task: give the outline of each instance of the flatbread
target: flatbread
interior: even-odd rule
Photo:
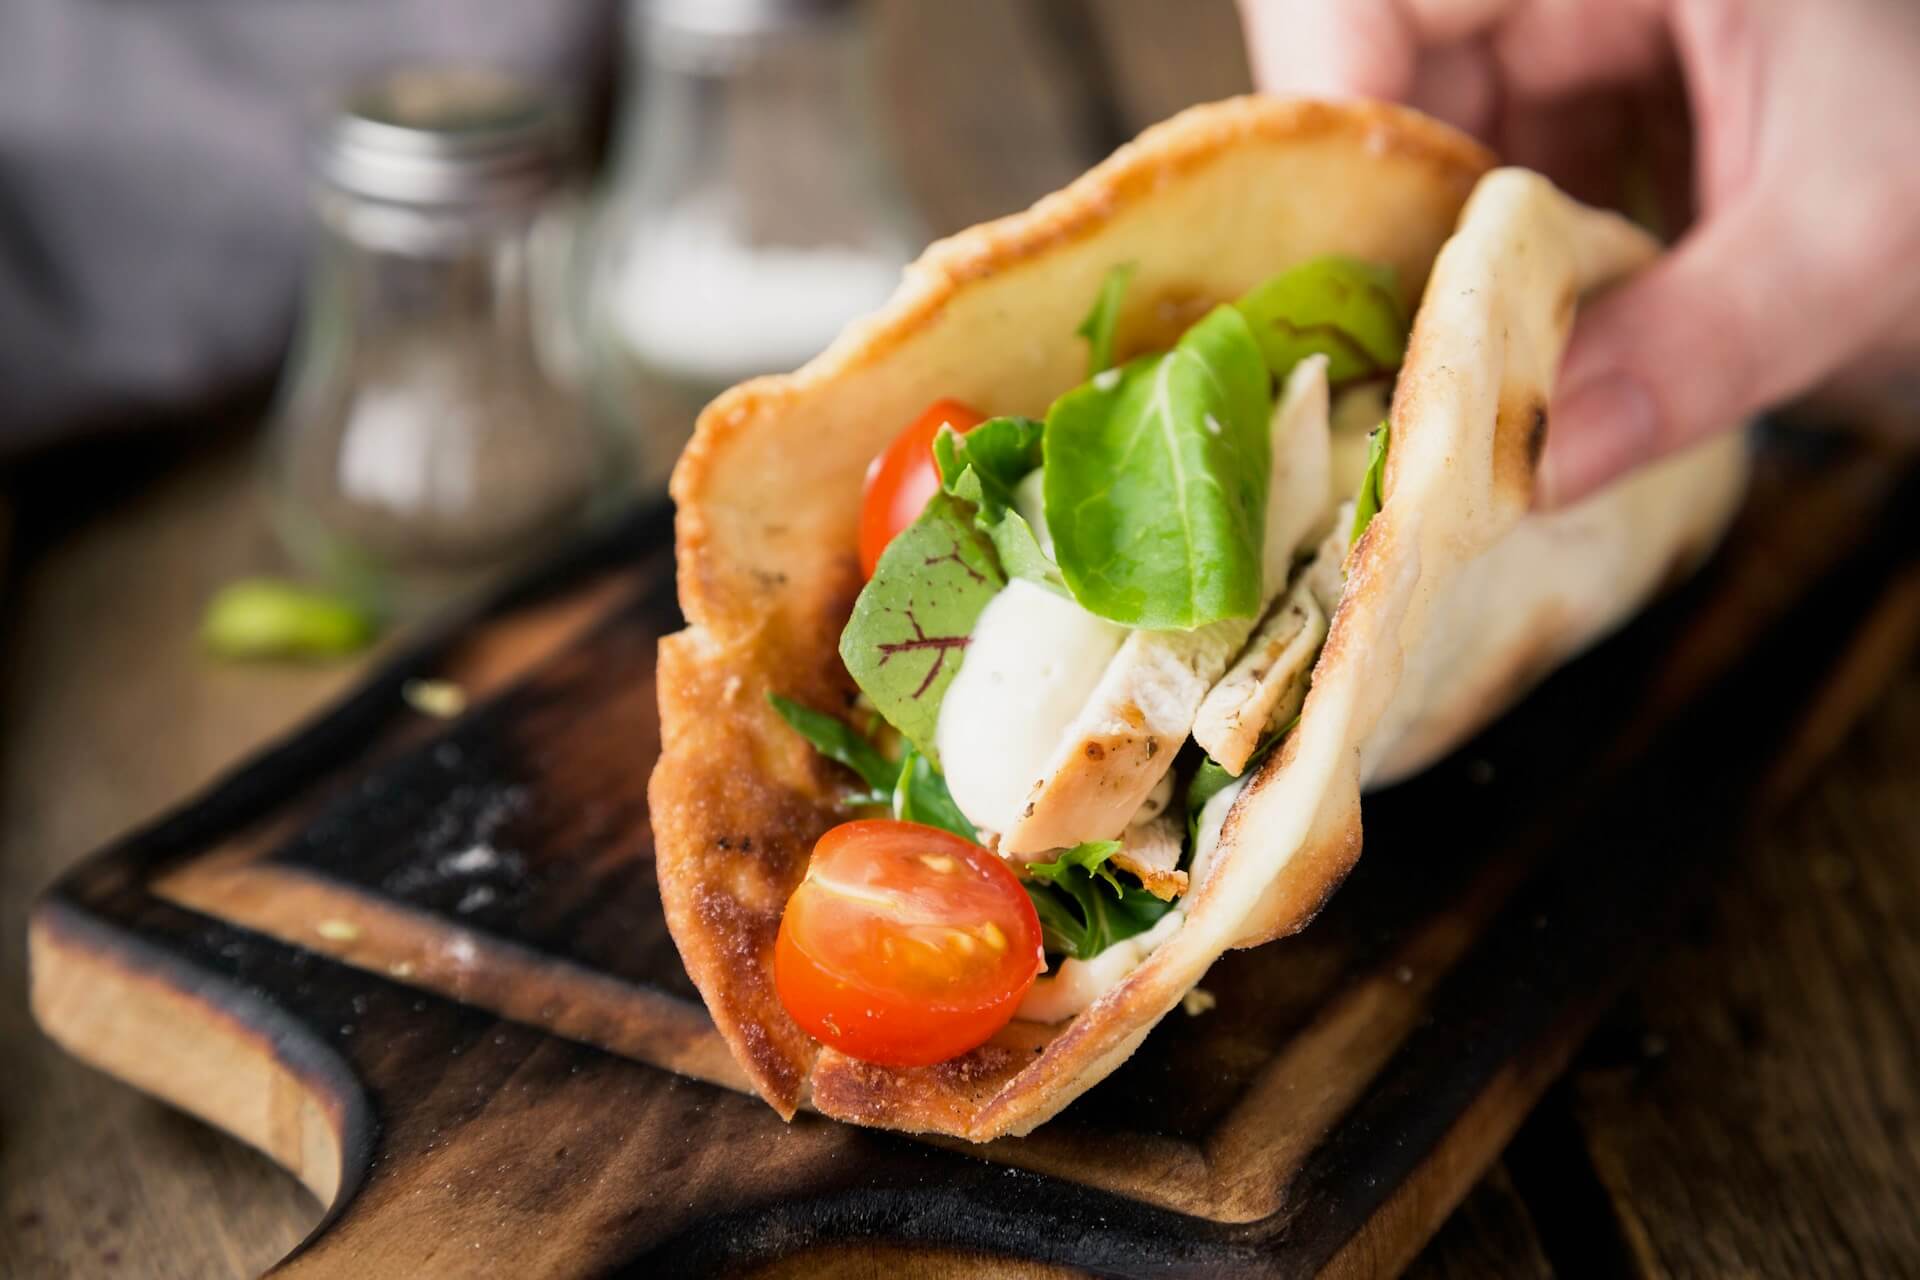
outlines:
[[[674,476],[681,602],[690,626],[661,644],[662,755],[649,790],[663,907],[689,973],[754,1086],[785,1116],[804,1103],[858,1123],[983,1139],[1031,1130],[1120,1063],[1225,948],[1293,931],[1309,920],[1359,855],[1361,782],[1430,759],[1710,543],[1738,493],[1739,454],[1724,444],[1670,464],[1561,517],[1527,515],[1550,381],[1578,295],[1647,261],[1654,246],[1624,221],[1577,207],[1535,175],[1505,170],[1484,179],[1446,251],[1440,248],[1490,158],[1467,138],[1404,108],[1245,97],[1183,112],[1033,209],[937,243],[911,268],[893,301],[796,374],[746,383],[709,406]],[[1296,732],[1255,774],[1226,821],[1219,850],[1170,939],[1088,1011],[1055,1028],[1016,1023],[989,1045],[943,1065],[911,1070],[871,1067],[820,1047],[793,1024],[773,993],[770,958],[781,912],[819,834],[844,816],[833,808],[845,780],[784,725],[764,702],[771,690],[823,708],[851,704],[853,689],[836,656],[837,637],[861,584],[853,548],[860,479],[868,459],[931,400],[953,395],[987,412],[1036,414],[1084,375],[1085,346],[1073,331],[1111,264],[1137,264],[1120,327],[1123,351],[1165,347],[1197,316],[1300,261],[1333,251],[1394,265],[1410,296],[1427,285],[1395,400],[1384,508],[1348,560],[1349,577]],[[1497,592],[1506,619],[1488,644],[1470,601]],[[1541,558],[1595,557],[1609,567],[1572,575],[1534,571]]]

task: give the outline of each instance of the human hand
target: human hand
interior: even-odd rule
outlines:
[[[1596,160],[1605,157],[1615,178],[1649,156],[1620,150],[1637,104],[1642,146],[1691,141],[1694,223],[1660,261],[1583,308],[1561,369],[1539,481],[1542,503],[1570,503],[1630,468],[1676,450],[1860,363],[1911,367],[1920,360],[1920,4],[1892,0],[1240,0],[1256,79],[1268,92],[1395,98],[1482,136],[1509,161],[1540,169],[1592,199]],[[1675,79],[1684,84],[1686,109],[1645,111]]]

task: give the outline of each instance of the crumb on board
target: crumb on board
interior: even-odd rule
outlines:
[[[441,679],[415,678],[404,682],[401,692],[403,699],[414,709],[422,714],[441,719],[452,719],[463,713],[467,706],[467,696],[462,687],[451,681]]]
[[[1187,1016],[1196,1017],[1209,1011],[1216,1007],[1217,999],[1213,994],[1199,987],[1193,987],[1183,997],[1181,1003],[1182,1010]]]

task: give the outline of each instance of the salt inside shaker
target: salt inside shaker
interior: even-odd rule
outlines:
[[[792,370],[825,348],[848,321],[884,303],[924,235],[876,133],[862,7],[847,0],[630,0],[627,90],[617,121],[612,167],[594,218],[596,242],[584,305],[597,410],[639,434],[643,475],[662,481],[698,409],[717,392],[752,375]]]

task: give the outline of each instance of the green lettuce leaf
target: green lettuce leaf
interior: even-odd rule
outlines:
[[[934,739],[941,699],[960,666],[976,620],[1006,581],[990,541],[975,527],[972,508],[944,493],[935,493],[916,522],[892,539],[857,601],[840,641],[840,654],[850,674],[886,721],[938,766]]]
[[[1075,847],[1054,863],[1029,865],[1028,874],[1040,873],[1042,882],[1023,881],[1041,923],[1043,950],[1052,954],[1088,960],[1116,942],[1147,931],[1173,907],[1137,885],[1122,884],[1104,864],[1119,842],[1105,841]],[[1111,890],[1096,884],[1096,871],[1106,880]]]
[[[1127,286],[1135,269],[1135,263],[1116,264],[1106,273],[1094,305],[1075,333],[1089,341],[1089,378],[1113,366],[1116,334],[1119,314]]]
[[[892,793],[892,810],[895,818],[947,830],[970,841],[979,842],[978,832],[955,803],[944,779],[927,756],[910,749],[902,762]]]
[[[1066,595],[1066,585],[1056,566],[1043,551],[1031,526],[1014,506],[1014,489],[1041,461],[1044,424],[1028,418],[1002,417],[988,420],[964,435],[944,426],[934,440],[934,453],[946,492],[975,506],[975,526],[992,542],[1007,576],[1024,578]]]
[[[1208,801],[1239,779],[1210,757],[1205,757],[1189,781],[1186,794],[1189,845],[1196,841],[1200,813]],[[1297,713],[1287,724],[1265,735],[1248,758],[1239,777],[1246,777],[1254,771],[1300,721]]]
[[[1054,562],[1048,558],[1031,526],[1019,512],[1010,506],[990,508],[980,496],[977,474],[968,470],[955,486],[954,495],[977,504],[976,527],[991,540],[1006,576],[1027,579],[1063,595],[1068,594],[1065,582]]]
[[[943,485],[950,494],[965,472],[972,469],[979,479],[984,502],[1003,508],[1013,504],[1013,491],[1021,479],[1042,463],[1044,424],[1031,418],[1003,416],[990,419],[964,434],[944,425],[936,435],[933,448]]]
[[[821,754],[851,769],[862,777],[878,798],[892,791],[901,768],[885,757],[874,744],[847,723],[831,715],[811,709],[778,694],[768,693],[768,701],[787,723]]]
[[[1051,883],[1057,882],[1075,869],[1097,876],[1105,881],[1117,896],[1123,894],[1123,887],[1108,864],[1108,859],[1122,847],[1118,840],[1084,842],[1063,852],[1059,858],[1050,862],[1028,864],[1025,870],[1029,876]]]
[[[1311,260],[1261,284],[1238,303],[1257,336],[1266,361],[1276,379],[1283,381],[1295,364],[1310,354],[1323,353],[1329,357],[1328,377],[1335,389],[1350,382],[1392,374],[1403,361],[1409,323],[1392,268],[1332,254]]]
[[[1358,540],[1371,520],[1379,512],[1383,499],[1382,486],[1384,470],[1390,439],[1390,424],[1385,421],[1370,434],[1368,461],[1355,501],[1355,509],[1349,537],[1349,547]]]
[[[1259,612],[1270,458],[1271,379],[1247,319],[1232,306],[1221,306],[1191,327],[1170,352],[1133,361],[1061,397],[1050,409],[1045,431],[1045,511],[1059,568],[1079,605],[1100,616],[1137,628],[1188,629]]]

